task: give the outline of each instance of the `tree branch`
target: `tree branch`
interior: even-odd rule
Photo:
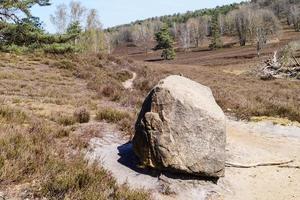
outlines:
[[[272,162],[262,163],[247,165],[245,165],[237,163],[226,163],[226,167],[239,168],[254,168],[258,167],[271,166],[279,166],[287,164],[294,162],[294,160],[288,160],[290,161],[278,162]]]

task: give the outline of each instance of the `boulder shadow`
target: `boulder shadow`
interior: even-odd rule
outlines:
[[[120,157],[118,160],[119,163],[123,165],[140,174],[148,175],[152,177],[159,177],[161,173],[162,172],[153,169],[147,168],[139,168],[138,166],[140,162],[138,158],[135,154],[133,150],[133,147],[131,142],[129,142],[122,145],[121,145],[117,148],[118,150],[118,154]]]
[[[193,180],[198,181],[212,182],[213,184],[217,184],[219,179],[219,178],[214,177],[200,176],[193,175],[182,173],[175,172],[163,171],[162,174],[163,175],[168,178],[175,180],[180,180],[189,181]]]
[[[119,163],[123,165],[140,174],[148,175],[152,177],[156,177],[158,178],[162,175],[171,179],[178,180],[191,180],[208,181],[217,184],[219,178],[210,177],[202,176],[198,176],[187,174],[175,172],[167,171],[168,170],[162,171],[157,170],[150,168],[139,168],[138,166],[140,162],[138,157],[135,154],[133,150],[133,146],[131,142],[128,142],[118,147],[118,154],[120,157],[118,160]]]
[[[152,59],[148,59],[144,60],[146,62],[155,62],[164,61],[164,59],[162,58],[156,58]]]

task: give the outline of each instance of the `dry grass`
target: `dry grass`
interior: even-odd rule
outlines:
[[[113,75],[113,69],[103,67],[111,62],[97,56],[72,56],[22,55],[18,56],[6,54],[0,54],[0,60],[4,62],[1,73],[0,84],[1,102],[0,115],[0,188],[8,191],[17,186],[27,185],[25,190],[30,192],[32,198],[63,199],[141,199],[150,199],[149,194],[144,191],[131,190],[126,186],[117,184],[113,177],[97,163],[91,165],[87,163],[82,152],[87,146],[89,137],[99,136],[99,129],[92,129],[79,135],[75,134],[76,130],[85,124],[89,126],[90,113],[94,114],[101,103],[101,99],[111,99],[98,92],[106,85],[116,85],[120,88],[121,82]]]
[[[0,124],[3,123],[24,123],[28,120],[28,116],[22,111],[18,109],[13,109],[7,106],[0,106]]]
[[[63,148],[58,147],[56,143],[54,131],[55,127],[50,126],[41,122],[31,124],[28,128],[6,126],[1,128],[0,133],[0,143],[1,147],[0,156],[0,184],[5,185],[35,181],[36,184],[32,191],[36,197],[47,197],[51,199],[106,199],[110,198],[117,199],[145,199],[149,198],[148,194],[138,191],[131,191],[124,186],[118,186],[113,178],[104,169],[100,168],[98,164],[90,165],[86,162],[80,154],[70,157],[65,154]]]
[[[116,123],[125,118],[130,118],[130,114],[127,112],[114,109],[110,108],[103,108],[98,111],[96,115],[96,119],[100,121],[103,120],[104,120],[110,123]]]
[[[211,88],[217,102],[225,112],[233,114],[242,119],[249,119],[254,116],[266,116],[286,118],[290,120],[300,122],[300,81],[292,81],[284,79],[280,79],[269,81],[264,81],[251,74],[244,73],[237,75],[225,72],[223,71],[229,67],[225,66],[212,67],[208,66],[202,66],[167,64],[149,64],[150,68],[144,68],[145,72],[141,71],[139,74],[139,78],[135,81],[135,86],[139,92],[136,94],[145,97],[147,93],[160,79],[173,74],[181,74]],[[239,69],[243,68],[240,64],[236,66],[231,66],[229,70]],[[249,71],[249,66],[245,65],[244,70]]]

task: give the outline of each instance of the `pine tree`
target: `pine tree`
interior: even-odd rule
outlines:
[[[155,48],[156,50],[160,49],[164,49],[163,50],[161,57],[165,59],[166,60],[170,60],[174,59],[176,55],[175,52],[173,45],[174,44],[174,40],[171,35],[170,33],[167,24],[160,29],[160,31],[155,34],[155,37],[158,44],[157,45]]]
[[[211,41],[210,48],[212,49],[221,48],[222,46],[222,42],[220,36],[219,19],[218,21],[219,14],[216,10],[213,14],[212,18],[211,27],[211,38],[212,36]]]

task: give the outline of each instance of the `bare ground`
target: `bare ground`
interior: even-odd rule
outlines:
[[[127,184],[131,187],[136,188],[150,190],[154,199],[193,199],[197,200],[206,199],[226,199],[237,200],[241,199],[250,200],[255,199],[266,200],[273,199],[284,200],[288,199],[295,200],[300,198],[299,185],[298,181],[300,177],[300,169],[294,168],[283,168],[276,166],[265,166],[249,168],[243,168],[227,167],[225,177],[220,179],[217,183],[192,177],[188,178],[180,176],[171,176],[167,174],[153,171],[140,169],[135,166],[138,162],[132,151],[132,147],[128,140],[122,138],[112,126],[105,134],[104,138],[93,138],[90,142],[90,148],[87,157],[93,160],[100,160],[103,166],[112,172],[112,174],[117,180],[119,184]],[[245,166],[258,164],[284,162],[294,160],[287,166],[294,167],[300,165],[300,142],[299,127],[275,125],[270,122],[251,123],[240,121],[228,120],[227,132],[228,136],[227,147],[227,163],[237,163]]]

